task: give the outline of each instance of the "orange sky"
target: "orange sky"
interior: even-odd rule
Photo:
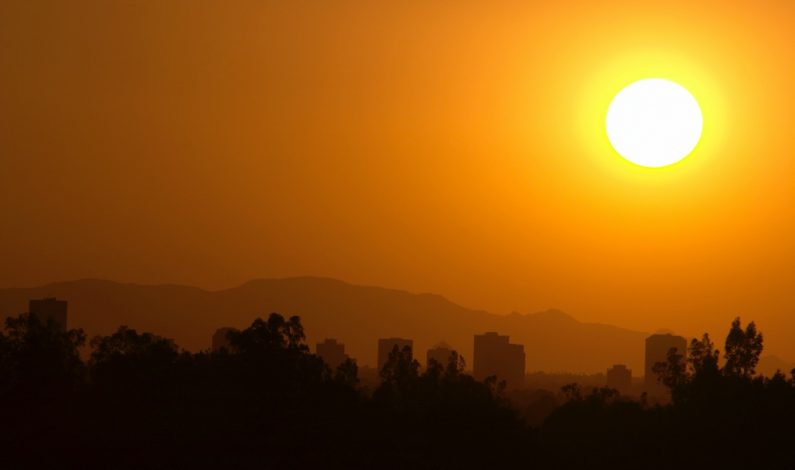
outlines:
[[[767,336],[768,350],[795,360],[795,240],[795,197],[792,123],[795,116],[795,3],[785,1],[709,2],[678,1],[548,2],[471,1],[339,2],[56,1],[6,0],[0,4],[0,285],[24,286],[89,276],[148,283],[175,282],[220,289],[252,278],[313,274],[360,283],[440,293],[461,304],[501,313],[559,307],[581,319],[647,330],[670,328],[687,335],[709,330],[722,338],[733,316],[755,319]],[[649,171],[623,161],[610,147],[604,132],[604,114],[613,95],[630,81],[655,76],[672,79],[687,87],[701,103],[705,119],[703,140],[692,156],[670,168]]]

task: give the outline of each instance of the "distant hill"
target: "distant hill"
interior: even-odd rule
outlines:
[[[418,358],[423,363],[426,349],[443,340],[463,354],[468,365],[472,364],[473,334],[491,331],[511,335],[511,341],[525,345],[528,371],[591,373],[602,372],[613,363],[624,363],[633,369],[635,375],[641,375],[645,333],[602,324],[583,323],[558,310],[527,314],[494,315],[484,311],[467,309],[434,294],[417,294],[384,288],[354,285],[327,278],[300,277],[284,279],[256,280],[231,289],[212,291],[177,285],[148,285],[126,284],[100,280],[85,280],[56,283],[40,287],[0,289],[0,316],[16,315],[27,310],[27,301],[32,298],[55,297],[69,301],[69,327],[82,327],[89,336],[111,333],[120,325],[153,332],[174,339],[180,346],[193,351],[209,348],[212,333],[220,326],[246,327],[258,316],[265,317],[271,312],[301,316],[311,346],[328,336],[345,342],[347,352],[361,364],[372,365],[376,362],[377,338],[395,336],[414,339]]]
[[[762,356],[756,368],[757,373],[770,377],[779,371],[789,378],[790,372],[795,368],[795,364],[787,361],[777,356],[771,355]]]

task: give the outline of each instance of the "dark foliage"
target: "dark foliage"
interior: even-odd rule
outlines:
[[[12,468],[213,468],[400,467],[458,467],[504,461],[511,436],[522,436],[523,426],[512,410],[490,388],[463,373],[463,361],[455,354],[448,366],[436,365],[420,375],[418,364],[397,350],[384,370],[384,381],[371,398],[358,388],[357,365],[348,359],[333,372],[307,348],[300,318],[271,314],[267,320],[256,319],[249,328],[229,334],[230,347],[218,353],[183,353],[171,340],[123,326],[111,335],[93,338],[91,358],[83,365],[77,350],[86,340],[79,330],[63,332],[54,324],[43,325],[26,315],[8,320],[0,341],[0,451]]]
[[[726,341],[726,358],[724,366],[720,367],[720,356],[708,335],[692,340],[686,356],[670,350],[667,362],[658,364],[654,368],[663,383],[670,389],[672,401],[670,405],[649,407],[600,390],[586,396],[569,388],[570,400],[550,415],[544,424],[543,447],[549,456],[557,455],[562,466],[592,466],[592,462],[611,463],[611,468],[795,468],[795,430],[790,426],[795,418],[795,381],[778,374],[771,378],[753,376],[754,368],[762,351],[762,338],[752,322],[744,331],[738,319],[733,322]]]
[[[620,396],[615,390],[566,385],[559,395],[541,391],[507,391],[494,376],[480,383],[466,373],[463,359],[454,352],[446,365],[433,362],[422,371],[408,349],[394,349],[381,372],[381,384],[370,393],[358,386],[357,365],[349,359],[333,371],[307,349],[301,320],[272,313],[267,320],[257,319],[245,330],[230,333],[230,347],[217,353],[192,354],[181,351],[171,340],[125,327],[108,336],[93,338],[91,358],[84,365],[77,351],[86,341],[80,330],[65,331],[26,315],[7,320],[0,342],[0,455],[6,468],[486,468],[506,467],[543,468],[793,468],[795,464],[795,381],[780,374],[768,379],[754,376],[763,338],[752,323],[742,329],[738,318],[731,326],[723,362],[708,335],[692,341],[685,355],[673,350],[666,361],[654,368],[671,391],[671,404],[653,406]],[[530,426],[520,418],[520,413],[538,425]]]

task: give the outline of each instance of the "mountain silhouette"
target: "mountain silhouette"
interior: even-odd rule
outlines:
[[[795,368],[795,363],[793,363],[774,355],[766,355],[761,357],[755,371],[759,374],[771,377],[777,372],[781,372],[786,376],[790,376],[790,372]]]
[[[424,362],[425,350],[443,340],[463,355],[468,366],[472,366],[473,334],[491,331],[510,335],[511,342],[525,345],[527,371],[592,373],[603,372],[614,363],[628,364],[636,376],[641,376],[645,333],[608,325],[580,322],[562,311],[552,309],[538,313],[499,315],[463,307],[435,294],[417,294],[391,289],[350,284],[334,279],[311,277],[297,277],[283,279],[258,279],[234,288],[215,291],[180,285],[141,285],[90,279],[55,283],[40,287],[0,289],[0,316],[16,315],[27,310],[27,301],[32,298],[55,297],[69,301],[69,327],[82,327],[89,336],[112,333],[121,324],[174,339],[179,346],[192,351],[208,349],[214,331],[221,326],[246,327],[257,317],[265,317],[272,312],[301,316],[310,346],[326,338],[335,338],[344,343],[348,354],[362,365],[373,366],[376,362],[378,337],[404,337],[413,339],[417,357]]]

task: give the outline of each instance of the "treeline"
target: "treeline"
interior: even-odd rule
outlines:
[[[585,394],[575,384],[563,388],[570,400],[545,419],[541,436],[547,450],[565,455],[567,464],[588,466],[594,455],[602,462],[628,462],[625,468],[704,468],[795,469],[795,378],[778,373],[769,378],[754,375],[763,347],[763,338],[752,321],[744,330],[738,317],[732,324],[725,342],[723,359],[707,334],[691,341],[687,351],[669,350],[667,362],[655,364],[654,370],[670,392],[671,403],[665,406],[649,406],[643,395],[639,401],[624,400],[612,389],[597,389]]]
[[[27,315],[7,319],[0,341],[0,459],[10,468],[489,468],[505,466],[532,468],[737,468],[795,468],[795,383],[791,377],[760,378],[753,371],[762,349],[762,337],[752,324],[742,330],[738,319],[731,327],[722,361],[708,336],[692,342],[687,352],[670,351],[668,361],[656,367],[662,381],[671,389],[672,403],[663,406],[630,400],[609,389],[583,390],[574,383],[563,388],[567,399],[538,426],[529,426],[509,401],[496,377],[480,383],[464,372],[464,361],[454,353],[447,364],[432,363],[423,372],[408,350],[394,350],[381,373],[381,384],[372,391],[359,386],[355,363],[348,361],[333,371],[308,350],[300,319],[273,314],[266,320],[257,319],[245,330],[230,333],[228,350],[193,354],[181,350],[169,339],[123,327],[111,335],[92,338],[90,359],[82,361],[78,351],[88,341],[81,330],[65,330]]]
[[[524,426],[499,393],[497,382],[479,383],[463,372],[464,364],[456,355],[447,366],[436,364],[421,373],[408,351],[394,351],[381,373],[382,385],[369,392],[359,390],[356,365],[349,360],[333,372],[308,349],[300,319],[271,314],[267,320],[257,319],[247,329],[229,334],[231,348],[219,353],[182,351],[169,339],[123,327],[111,335],[91,339],[91,358],[84,364],[77,350],[87,342],[81,330],[62,331],[55,323],[41,324],[34,315],[8,319],[0,344],[0,455],[15,461],[13,466],[120,468],[246,468],[367,467],[371,468],[483,466],[510,461],[523,449]]]

